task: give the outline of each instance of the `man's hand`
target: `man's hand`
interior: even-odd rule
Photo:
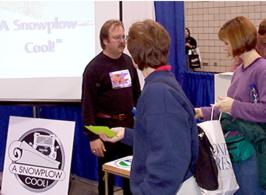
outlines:
[[[99,157],[104,157],[104,153],[106,150],[103,142],[99,137],[98,139],[91,141],[90,140],[90,144],[91,152],[95,155]]]

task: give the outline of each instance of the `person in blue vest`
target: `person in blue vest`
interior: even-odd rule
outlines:
[[[135,23],[129,28],[128,42],[128,49],[139,70],[141,70],[145,78],[145,84],[142,92],[137,104],[136,115],[136,119],[134,129],[119,127],[111,129],[116,132],[116,136],[111,138],[101,135],[102,140],[113,142],[121,141],[126,144],[133,145],[133,157],[130,177],[131,191],[133,195],[160,195],[191,194],[195,195],[200,194],[194,178],[195,163],[198,155],[198,133],[194,117],[194,108],[185,95],[171,70],[171,66],[167,64],[170,41],[169,35],[165,28],[158,23],[152,20],[143,20],[145,21]]]

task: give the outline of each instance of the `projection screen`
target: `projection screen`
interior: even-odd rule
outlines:
[[[0,101],[60,101],[73,102],[80,101],[81,91],[82,74],[85,67],[92,58],[101,50],[99,40],[99,31],[102,24],[109,18],[119,19],[119,2],[69,1],[0,1],[0,8],[1,17],[0,22],[0,51],[1,55],[0,62]]]

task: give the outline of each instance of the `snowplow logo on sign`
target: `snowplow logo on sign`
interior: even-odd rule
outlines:
[[[60,141],[55,134],[53,134],[50,130],[42,128],[35,128],[28,131],[23,135],[17,141],[13,141],[9,146],[8,153],[9,157],[12,162],[9,166],[9,171],[16,176],[16,178],[23,187],[30,191],[35,192],[44,192],[48,190],[54,186],[57,182],[65,179],[64,166],[65,160],[65,156],[63,147]]]

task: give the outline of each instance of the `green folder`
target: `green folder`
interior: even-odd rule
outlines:
[[[112,131],[111,130],[109,127],[105,126],[95,126],[91,125],[89,126],[85,126],[85,128],[86,128],[92,132],[98,135],[101,134],[107,135],[106,136],[111,138],[117,135],[116,134],[116,133]]]

